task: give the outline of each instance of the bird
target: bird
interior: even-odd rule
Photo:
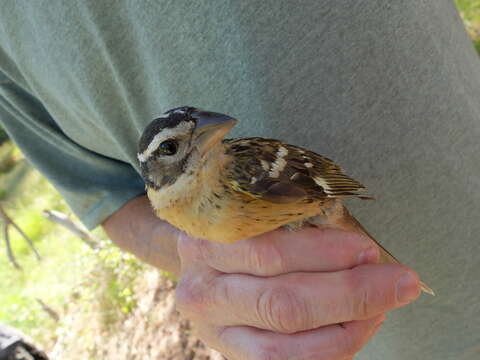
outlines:
[[[295,231],[307,226],[335,228],[363,233],[372,239],[380,249],[380,263],[400,263],[397,259],[374,239],[350,213],[341,200],[347,198],[374,199],[364,193],[366,187],[348,175],[332,160],[300,146],[291,145],[275,139],[256,137],[226,139],[225,137],[238,121],[234,118],[225,114],[203,110],[189,105],[168,110],[147,125],[139,140],[137,157],[149,200],[157,216],[193,237],[218,242],[229,243],[256,236],[282,227]],[[421,290],[434,296],[433,290],[421,281]]]

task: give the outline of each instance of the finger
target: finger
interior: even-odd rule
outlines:
[[[293,333],[317,328],[323,326],[347,321],[368,319],[388,310],[402,306],[414,300],[419,294],[419,279],[415,272],[401,265],[384,264],[359,266],[349,270],[327,273],[291,273],[268,279],[239,274],[225,274],[209,280],[198,279],[179,283],[177,289],[177,308],[187,317],[224,326],[245,325],[282,333]]]
[[[246,359],[316,359],[320,360],[345,359],[352,358],[364,345],[371,337],[375,329],[383,320],[383,314],[372,319],[348,322],[342,326],[332,325],[317,329],[290,335],[281,334],[249,327],[232,327],[224,328],[204,327],[199,329],[201,336],[208,345],[219,351],[228,358],[237,360]]]
[[[371,337],[375,336],[379,331],[384,322],[386,318],[386,313],[383,313],[379,315],[378,316],[379,321],[378,322],[372,330],[370,338]],[[368,341],[370,339],[367,339],[367,343]]]
[[[246,273],[259,276],[273,276],[289,272],[332,271],[347,269],[360,264],[377,262],[379,258],[379,252],[372,240],[362,234],[333,229],[306,228],[296,232],[280,229],[249,239],[230,244],[216,243],[204,240],[183,238],[183,247],[184,253],[188,253],[191,260],[202,260],[221,272],[230,273]]]

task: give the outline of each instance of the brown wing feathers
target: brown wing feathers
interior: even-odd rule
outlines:
[[[277,140],[260,138],[245,138],[241,139],[224,140],[227,147],[227,153],[236,157],[229,170],[232,178],[242,190],[267,201],[284,203],[289,202],[321,200],[321,199],[354,196],[362,198],[371,198],[357,193],[365,189],[363,185],[343,173],[342,169],[331,160],[313,152],[296,146],[285,144]]]

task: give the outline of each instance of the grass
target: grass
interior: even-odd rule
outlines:
[[[54,188],[35,170],[28,165],[18,150],[9,141],[0,146],[0,203],[8,214],[25,232],[33,241],[43,260],[38,262],[24,240],[14,229],[10,229],[10,237],[14,254],[23,271],[17,271],[7,259],[3,234],[0,237],[0,312],[0,322],[18,328],[48,348],[55,342],[56,336],[64,325],[62,318],[70,302],[75,301],[82,308],[88,309],[92,304],[99,313],[103,324],[107,329],[122,319],[122,314],[128,313],[136,306],[133,295],[133,284],[143,266],[133,256],[123,253],[109,242],[101,230],[96,231],[95,235],[101,239],[101,249],[94,251],[69,232],[44,218],[42,214],[44,209],[56,210],[65,213],[69,212],[68,207]],[[60,322],[55,321],[40,305],[36,299],[40,299],[60,315]]]
[[[480,0],[456,0],[456,4],[465,23],[466,28],[471,37],[475,47],[477,51],[480,55]]]
[[[43,257],[43,261],[39,263],[32,254],[26,243],[14,229],[10,228],[10,237],[14,255],[25,271],[15,270],[5,255],[5,243],[2,235],[0,246],[0,285],[5,290],[0,292],[0,321],[16,327],[30,334],[39,340],[46,340],[44,334],[55,327],[54,321],[41,308],[35,298],[39,298],[54,309],[60,309],[67,297],[71,287],[82,275],[71,264],[75,262],[75,256],[86,251],[83,244],[65,231],[56,227],[42,216],[43,209],[53,209],[65,212],[67,207],[56,191],[38,172],[30,167],[11,143],[7,142],[0,147],[0,158],[5,165],[0,173],[0,202],[5,210],[33,241],[35,246]]]

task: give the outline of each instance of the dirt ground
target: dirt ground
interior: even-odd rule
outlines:
[[[136,286],[135,292],[137,299],[137,305],[133,311],[127,315],[123,322],[112,329],[106,330],[102,325],[97,310],[91,309],[91,316],[82,309],[77,308],[74,304],[67,309],[57,336],[57,340],[49,353],[51,359],[83,360],[87,359],[104,360],[154,360],[158,359],[185,360],[220,360],[225,359],[219,353],[205,347],[193,333],[189,321],[180,318],[179,313],[175,310],[174,299],[175,286],[173,282],[165,278],[156,270],[147,270],[144,275]]]

